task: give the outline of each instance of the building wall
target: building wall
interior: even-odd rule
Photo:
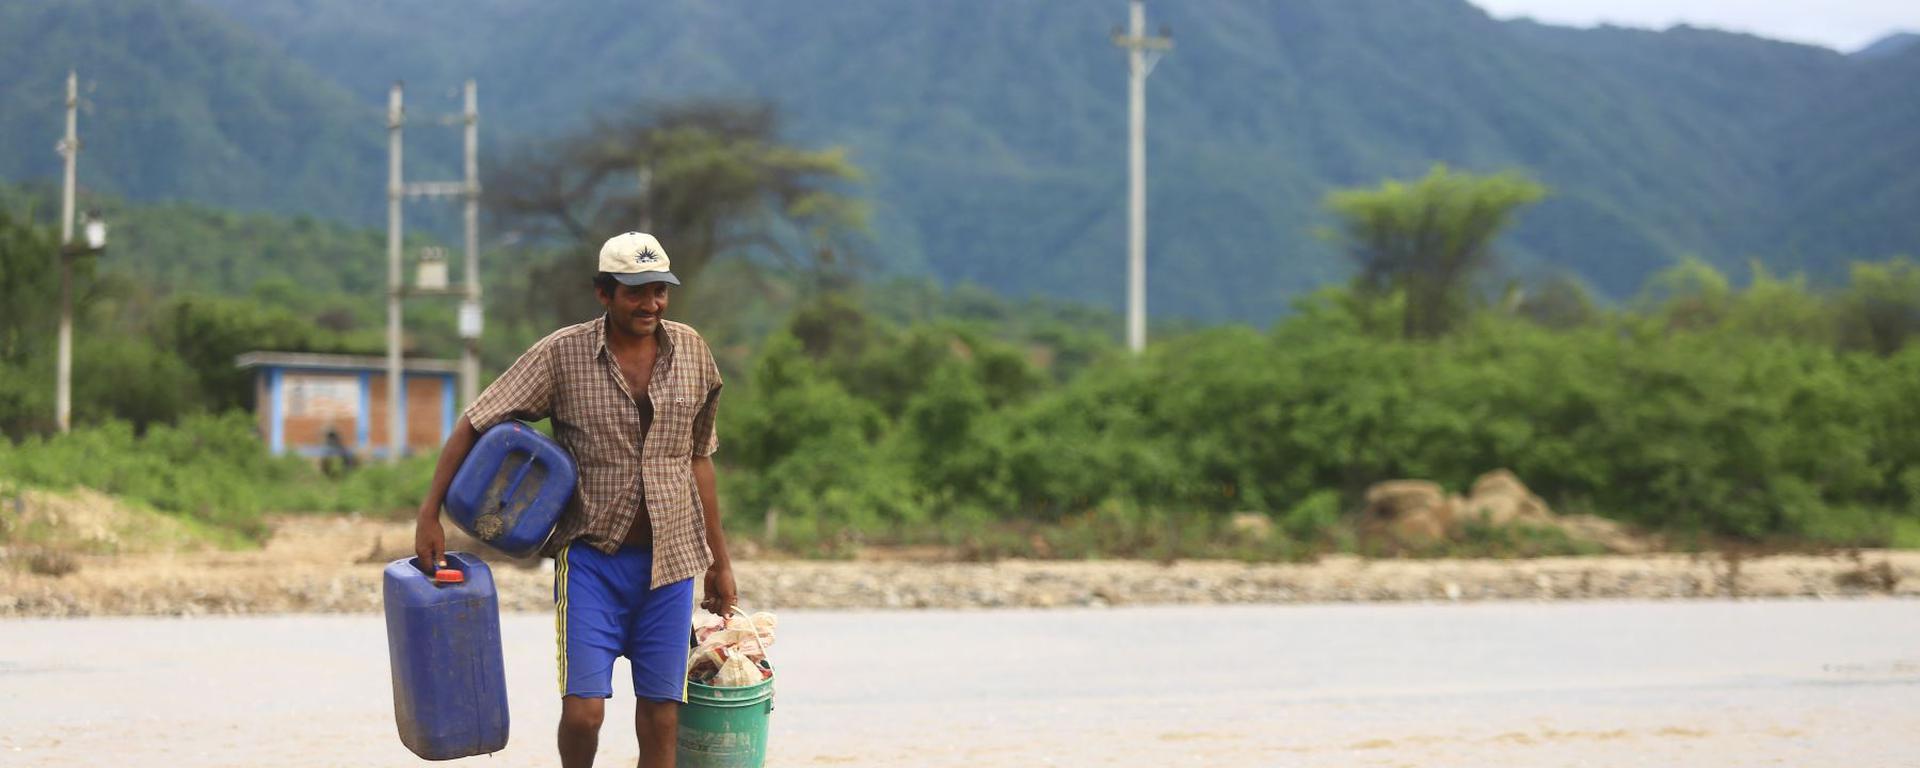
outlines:
[[[325,451],[327,431],[334,430],[343,444],[361,457],[385,456],[389,444],[386,378],[385,372],[289,369],[263,366],[256,375],[256,410],[263,436],[275,452],[319,456]],[[453,374],[418,373],[405,376],[406,453],[436,452],[448,437],[455,412],[456,378]]]
[[[280,408],[284,445],[292,451],[324,448],[326,435],[329,429],[337,431],[342,442],[350,446],[355,443],[360,404],[358,374],[350,373],[289,371],[280,372]]]
[[[408,454],[437,451],[448,435],[447,415],[453,406],[455,376],[449,374],[415,374],[405,376],[404,417],[406,421],[406,446]],[[370,411],[368,440],[366,444],[374,455],[385,455],[389,445],[388,410],[388,392],[385,373],[373,373],[364,377],[371,388],[367,400]]]

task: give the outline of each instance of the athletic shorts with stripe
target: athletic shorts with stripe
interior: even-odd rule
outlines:
[[[623,548],[611,556],[577,540],[556,556],[554,588],[560,689],[563,696],[610,698],[613,660],[623,655],[630,661],[635,697],[656,701],[686,702],[686,669],[694,603],[693,579],[687,579],[650,590],[651,551]]]

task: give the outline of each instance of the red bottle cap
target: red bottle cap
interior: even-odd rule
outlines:
[[[434,579],[437,583],[446,584],[458,584],[464,582],[464,573],[456,569],[450,568],[439,568],[435,574]]]

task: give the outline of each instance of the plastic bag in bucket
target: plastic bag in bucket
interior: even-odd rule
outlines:
[[[687,684],[687,703],[681,708],[677,740],[677,764],[685,768],[763,768],[766,758],[769,717],[772,710],[775,673],[771,664],[763,658],[753,665],[765,678],[745,686],[721,686],[690,680]],[[761,656],[773,641],[772,637],[760,631],[752,617],[741,623],[754,634],[731,648],[734,652],[729,656],[726,649],[701,646],[700,653],[728,656],[719,663],[723,672],[728,664],[740,665],[749,655],[738,648],[744,644]],[[690,675],[699,659],[692,658],[689,663]]]

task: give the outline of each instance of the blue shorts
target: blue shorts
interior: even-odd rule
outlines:
[[[582,541],[573,542],[555,558],[555,600],[559,674],[562,696],[610,698],[613,660],[622,655],[629,660],[636,697],[656,701],[686,702],[686,669],[694,603],[692,578],[649,590],[652,560],[649,550],[623,549],[609,556]]]

